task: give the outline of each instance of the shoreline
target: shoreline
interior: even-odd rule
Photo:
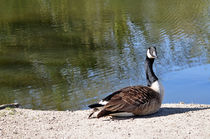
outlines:
[[[72,139],[88,138],[139,138],[194,138],[198,137],[203,138],[210,138],[210,105],[198,104],[162,104],[161,109],[156,113],[151,115],[125,118],[114,118],[110,117],[110,116],[98,119],[88,119],[88,116],[91,112],[91,110],[63,111],[49,111],[35,110],[16,108],[11,108],[0,110],[0,138],[74,138]]]

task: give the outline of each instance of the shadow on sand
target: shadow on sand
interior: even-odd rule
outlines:
[[[210,109],[210,107],[196,108],[177,108],[171,107],[173,108],[167,107],[162,107],[158,112],[150,115],[145,116],[141,116],[127,117],[112,117],[113,120],[122,120],[139,118],[149,118],[158,117],[171,115],[175,114],[179,114],[188,112],[197,111],[203,110]]]

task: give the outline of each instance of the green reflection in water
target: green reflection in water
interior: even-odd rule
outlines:
[[[41,109],[54,109],[61,110],[72,109],[72,110],[85,108],[87,104],[94,102],[113,91],[125,86],[145,83],[144,70],[144,63],[145,51],[148,46],[157,46],[158,49],[159,59],[156,63],[157,69],[157,73],[160,78],[166,73],[176,70],[181,70],[187,67],[210,63],[209,30],[209,14],[208,9],[209,5],[208,1],[200,0],[179,0],[175,1],[155,0],[123,0],[106,1],[91,0],[87,1],[83,0],[54,0],[50,1],[40,0],[35,1],[29,0],[23,0],[19,1],[11,0],[0,0],[0,43],[0,104],[14,102],[18,102],[26,108]]]

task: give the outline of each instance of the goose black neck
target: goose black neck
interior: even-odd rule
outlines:
[[[147,85],[150,86],[151,86],[153,82],[157,81],[158,79],[154,73],[153,71],[153,67],[154,59],[153,59],[146,57],[145,64],[146,77],[147,81]]]

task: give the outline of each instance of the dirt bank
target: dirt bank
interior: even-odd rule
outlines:
[[[97,119],[87,119],[88,116],[91,111],[90,110],[72,111],[43,111],[23,109],[8,109],[0,110],[0,138],[73,138],[77,139],[84,138],[100,138],[109,139],[116,138],[137,138],[135,139],[144,138],[198,138],[210,138],[210,105],[190,104],[163,104],[159,112],[153,115],[141,117],[125,118],[114,118],[108,117]]]

